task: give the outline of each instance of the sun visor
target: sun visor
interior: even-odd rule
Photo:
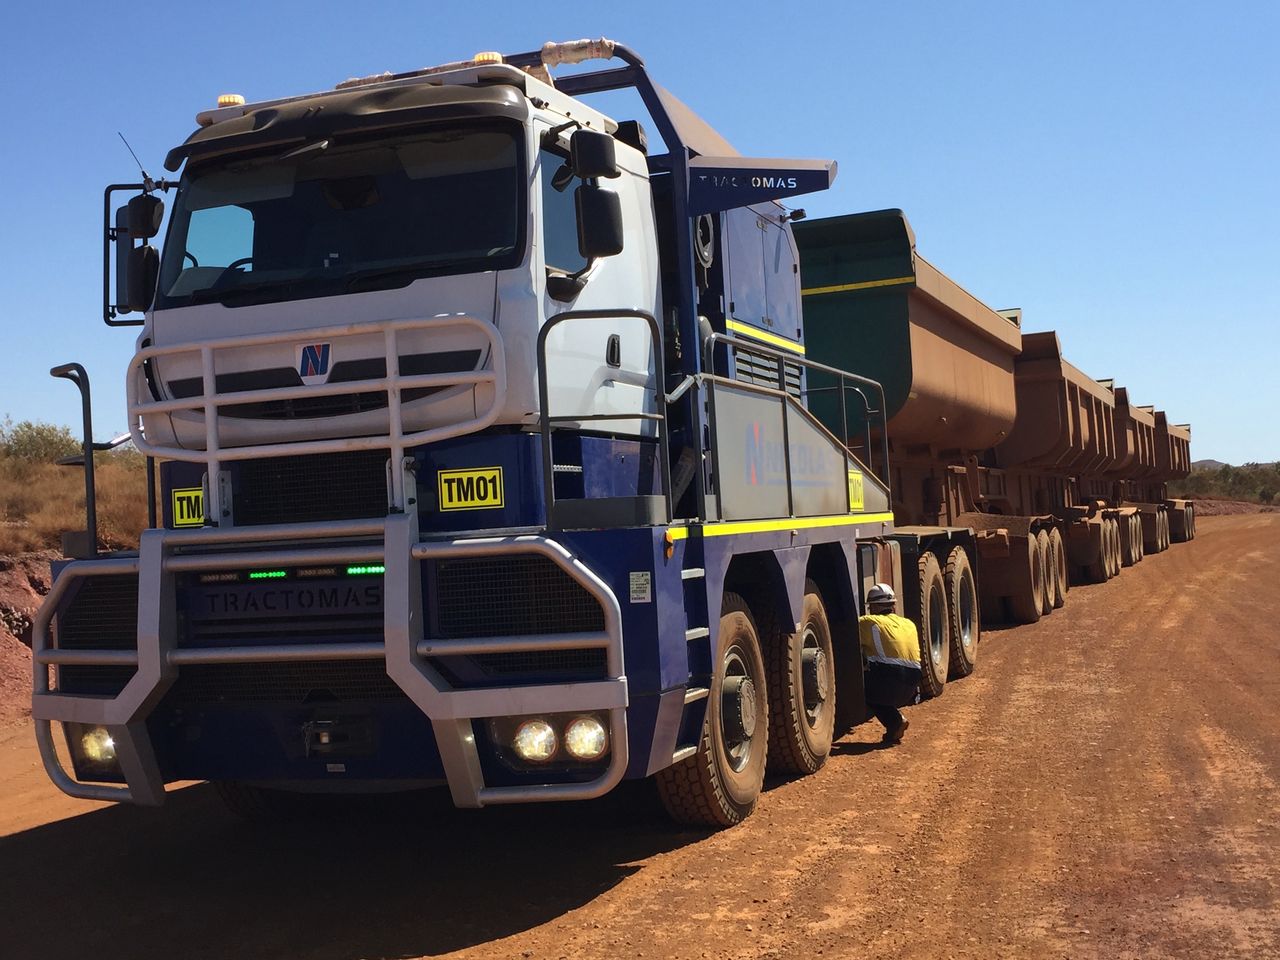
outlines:
[[[824,160],[768,159],[733,157],[699,156],[690,160],[689,214],[694,216],[747,206],[757,203],[826,190],[835,181],[837,162]]]
[[[362,88],[257,107],[247,106],[242,114],[196,130],[183,144],[169,151],[165,161],[166,170],[177,171],[184,161],[194,161],[270,148],[284,149],[343,134],[355,135],[403,128],[441,120],[508,117],[522,121],[528,114],[528,103],[517,88],[504,84],[477,86],[415,84],[395,87]]]

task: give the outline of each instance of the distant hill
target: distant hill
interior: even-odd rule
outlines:
[[[1216,470],[1229,465],[1223,462],[1211,459],[1196,460],[1191,463],[1193,471],[1208,470]]]

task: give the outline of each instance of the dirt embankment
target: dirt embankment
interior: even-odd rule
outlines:
[[[50,562],[56,555],[52,550],[13,557],[0,557],[0,726],[29,716],[30,680],[31,675],[30,634],[33,617],[43,597],[50,589]]]
[[[1272,505],[1267,505],[1246,501],[1223,500],[1193,497],[1195,512],[1197,516],[1218,516],[1280,512],[1280,508]]]

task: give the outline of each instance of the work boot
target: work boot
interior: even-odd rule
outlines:
[[[901,742],[909,725],[909,721],[904,718],[901,724],[892,731],[886,731],[882,743],[886,745],[896,745]]]

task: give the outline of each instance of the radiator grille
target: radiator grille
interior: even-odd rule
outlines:
[[[124,650],[136,648],[138,600],[138,579],[136,575],[89,576],[82,579],[69,605],[58,610],[56,618],[56,635],[58,648],[72,650]]]
[[[346,614],[334,612],[319,616],[297,616],[289,619],[265,618],[191,621],[178,635],[178,646],[185,648],[195,648],[272,643],[381,642],[384,635],[384,620],[381,614]]]
[[[779,389],[777,362],[771,358],[745,350],[740,347],[734,347],[735,377],[739,381],[775,389]],[[796,363],[784,362],[784,371],[786,382],[786,392],[798,398],[801,396],[801,367]]]
[[[505,677],[513,675],[538,674],[571,674],[585,678],[603,678],[607,675],[606,652],[602,649],[583,649],[558,651],[527,651],[508,653],[475,655],[470,659],[486,674]]]
[[[114,697],[120,693],[135,673],[134,666],[106,665],[68,665],[57,668],[57,692],[67,694]]]
[[[233,499],[235,522],[240,525],[358,519],[386,516],[387,511],[386,451],[372,450],[308,456],[285,457],[242,461],[236,470]]]
[[[270,663],[222,664],[194,664],[183,667],[166,700],[174,706],[247,703],[301,704],[315,702],[352,702],[383,701],[404,699],[404,694],[387,675],[384,660],[306,661]]]
[[[436,562],[436,635],[444,639],[599,631],[604,629],[603,611],[596,599],[554,562],[545,557],[495,557]]]

